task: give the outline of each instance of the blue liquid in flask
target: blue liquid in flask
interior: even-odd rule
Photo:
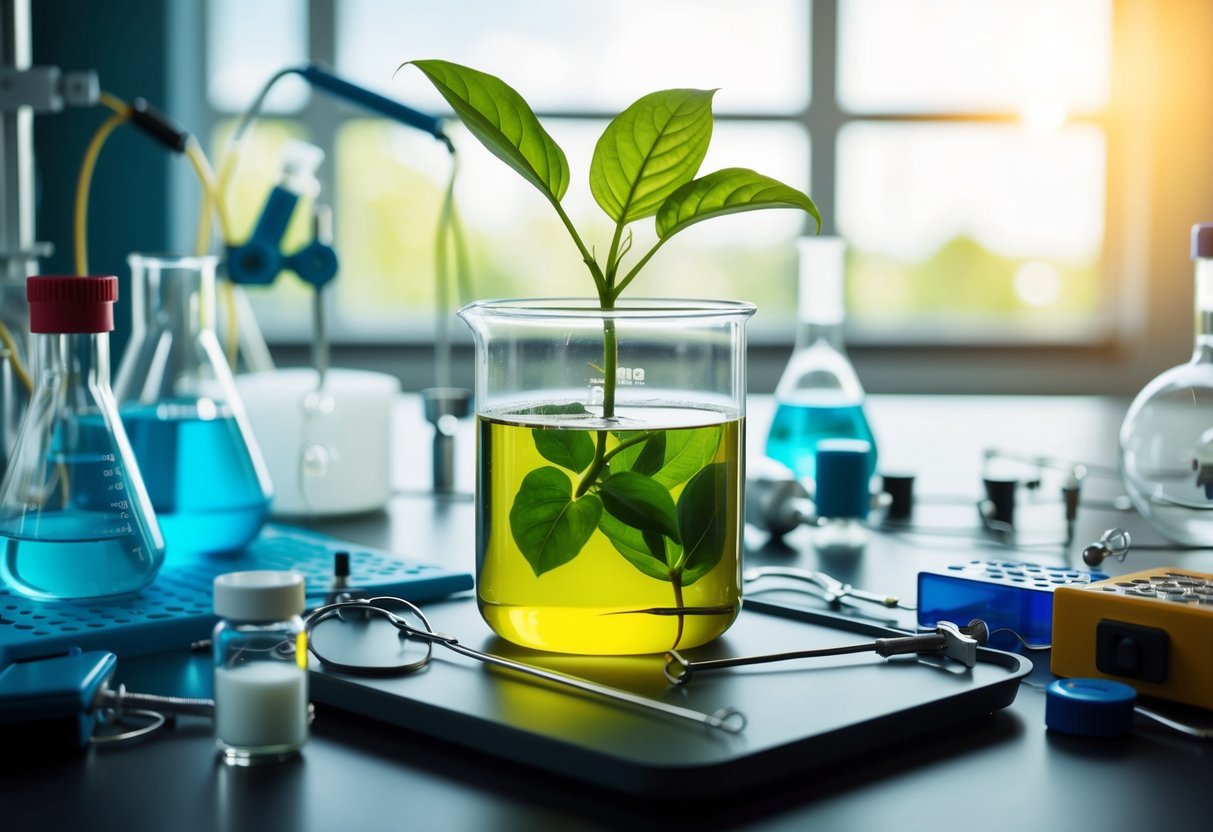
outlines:
[[[91,447],[109,448],[108,434],[99,417],[73,425],[81,451],[63,452],[52,449],[48,461],[61,481],[50,497],[66,504],[59,507],[51,505],[18,517],[6,518],[0,525],[4,548],[0,578],[25,595],[49,600],[65,598],[86,599],[134,593],[150,583],[162,562],[163,552],[148,546],[146,531],[137,526],[139,514],[132,509],[127,478],[113,452],[86,450]]]
[[[868,459],[869,477],[875,474],[877,463],[876,443],[860,402],[843,403],[815,401],[794,402],[780,401],[777,406],[766,444],[766,455],[788,466],[799,480],[815,480],[816,446],[820,440],[834,438],[862,439],[872,444]]]
[[[167,545],[168,555],[230,552],[240,548],[256,537],[267,517],[269,498],[231,408],[222,404],[213,405],[210,413],[202,414],[196,401],[122,407],[121,416]]]

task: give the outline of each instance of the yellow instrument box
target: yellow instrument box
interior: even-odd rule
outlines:
[[[1059,586],[1053,594],[1053,632],[1051,670],[1057,676],[1109,678],[1131,685],[1142,695],[1213,709],[1213,575],[1167,567],[1137,572],[1081,586]]]

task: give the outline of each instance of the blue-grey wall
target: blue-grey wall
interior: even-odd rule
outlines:
[[[127,101],[140,96],[162,109],[167,109],[167,45],[165,0],[33,0],[32,5],[33,64],[60,66],[64,71],[94,69],[99,75],[101,88]],[[171,218],[167,210],[169,165],[182,164],[127,123],[114,132],[104,147],[93,177],[88,215],[89,271],[95,274],[118,274],[121,280],[117,330],[111,340],[116,361],[129,333],[128,274],[125,258],[132,251],[161,251],[169,246]],[[35,121],[36,205],[36,238],[53,243],[55,254],[41,265],[44,273],[74,273],[73,212],[76,183],[85,150],[94,131],[111,112],[105,107],[38,116]]]

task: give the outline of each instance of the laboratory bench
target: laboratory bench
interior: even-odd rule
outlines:
[[[1022,652],[1035,666],[1020,682],[1010,707],[919,730],[815,769],[811,761],[722,796],[665,794],[639,796],[590,785],[594,775],[565,776],[329,706],[318,706],[311,736],[300,758],[272,765],[238,768],[219,763],[208,721],[182,717],[173,728],[136,745],[93,749],[78,757],[38,760],[12,748],[0,749],[0,829],[226,830],[249,829],[731,829],[1209,829],[1213,808],[1213,745],[1138,721],[1134,735],[1118,739],[1081,739],[1045,730],[1045,685],[1050,681],[1048,652]],[[1023,461],[1023,457],[1084,462],[1093,470],[1116,467],[1117,432],[1128,402],[1110,397],[872,396],[867,405],[884,469],[915,474],[916,517],[931,533],[871,534],[862,553],[816,554],[810,530],[801,527],[776,543],[756,528],[747,529],[746,565],[816,568],[857,587],[913,599],[918,571],[979,559],[1011,558],[1081,568],[1080,550],[1109,526],[1127,526],[1140,541],[1156,540],[1138,518],[1106,507],[1120,486],[1112,477],[1089,476],[1083,494],[1099,507],[1081,510],[1071,544],[1058,544],[1065,527],[1053,487],[1065,472]],[[396,486],[388,508],[368,516],[317,521],[310,526],[353,542],[396,552],[407,558],[471,572],[474,567],[474,431],[467,419],[459,426],[456,493],[439,497],[429,493],[430,430],[414,397],[400,400],[395,450]],[[1021,550],[1006,549],[976,528],[982,475],[994,466],[1041,480],[1040,495],[1016,510]],[[134,691],[195,696],[209,692],[209,658],[184,650],[119,660],[118,678]],[[1213,552],[1139,552],[1101,567],[1112,575],[1169,565],[1213,573]],[[773,404],[768,397],[753,397],[746,424],[750,460],[761,454]],[[464,628],[478,623],[470,594],[426,606],[454,615]],[[1187,717],[1213,727],[1206,712],[1182,712]],[[896,625],[913,627],[912,612]],[[805,607],[825,605],[805,596]]]

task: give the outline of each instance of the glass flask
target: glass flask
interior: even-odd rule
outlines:
[[[845,313],[843,288],[845,243],[837,237],[802,238],[798,243],[799,263],[798,326],[794,350],[775,391],[776,409],[767,439],[766,455],[788,466],[800,480],[812,483],[814,479],[817,441],[828,438],[858,439],[869,442],[868,477],[876,473],[877,447],[864,411],[864,391],[843,347],[843,328]]]
[[[272,493],[271,482],[215,332],[215,257],[129,255],[132,274],[133,333],[117,375],[115,387],[120,413],[162,529],[170,556],[235,551],[254,539],[265,522]]]
[[[1167,539],[1185,545],[1213,546],[1213,223],[1195,225],[1192,230],[1191,253],[1195,263],[1195,346],[1189,362],[1167,370],[1146,385],[1130,405],[1120,431],[1120,458],[1123,481],[1132,502],[1151,527]]]
[[[535,649],[582,654],[639,654],[698,645],[716,638],[732,624],[740,609],[745,407],[745,324],[755,307],[745,303],[660,300],[620,301],[616,309],[602,310],[594,300],[555,299],[477,302],[458,312],[473,331],[476,349],[475,404],[477,427],[477,597],[481,615],[495,632],[510,641]]]
[[[36,259],[22,255],[0,255],[0,477],[4,475],[22,417],[26,410],[33,384],[30,368],[31,348],[29,325],[29,310],[26,298],[26,278],[36,271]]]
[[[35,349],[35,386],[0,491],[0,540],[4,548],[0,577],[15,590],[39,599],[86,599],[134,593],[152,581],[165,558],[164,543],[118,413],[109,383],[108,333],[114,328],[112,308],[118,292],[116,277],[64,277],[36,276],[28,279],[27,290]]]

